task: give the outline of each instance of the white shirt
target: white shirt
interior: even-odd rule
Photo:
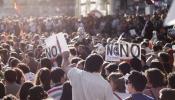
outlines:
[[[103,78],[100,74],[101,73],[91,73],[81,70],[77,68],[74,68],[70,69],[68,73],[68,77],[70,81],[70,83],[72,86],[72,100],[114,100],[114,96],[112,90],[112,89],[108,82],[105,80]]]

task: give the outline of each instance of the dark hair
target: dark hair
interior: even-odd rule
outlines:
[[[43,86],[44,90],[48,91],[51,87],[50,88],[51,75],[50,70],[47,68],[42,68],[37,72],[35,81],[35,85],[41,85]],[[41,83],[42,83],[43,84],[41,84]]]
[[[111,63],[109,64],[104,68],[110,73],[113,72],[116,72],[117,68],[118,70],[118,65],[114,63]]]
[[[168,84],[170,87],[171,88],[175,89],[175,72],[171,72],[173,73],[169,73],[168,78]]]
[[[75,57],[71,59],[71,64],[75,63],[76,65],[81,59],[82,61],[82,59],[78,57]]]
[[[175,96],[175,89],[166,88],[162,88],[164,89],[161,89],[159,93],[161,94],[160,99],[161,100],[174,100]]]
[[[52,61],[51,63],[50,59],[46,58],[42,58],[41,61],[41,66],[42,68],[45,67],[49,69],[50,71],[52,67]]]
[[[70,50],[70,54],[74,56],[78,55],[77,54],[76,48],[74,47],[73,47],[68,50]]]
[[[152,68],[145,71],[146,78],[147,76],[148,82],[150,82],[152,84],[153,88],[161,87],[165,85],[165,77],[162,71],[156,68]]]
[[[166,72],[163,65],[162,64],[159,60],[155,59],[151,61],[150,68],[156,68],[161,70],[161,71],[165,73]]]
[[[16,74],[15,70],[9,69],[10,70],[6,70],[4,74],[4,77],[5,81],[6,81],[10,83],[12,83],[16,82],[17,76],[17,72]]]
[[[65,82],[63,86],[63,92],[61,97],[60,100],[72,100],[72,87],[70,83],[71,82]]]
[[[131,67],[130,64],[129,64],[126,62],[121,62],[118,66],[119,68],[119,72],[120,70],[122,74],[125,75],[130,72]]]
[[[160,52],[158,55],[158,56],[163,63],[168,63],[169,61],[169,54],[165,52]]]
[[[17,66],[18,68],[22,70],[24,74],[31,72],[30,71],[29,65],[28,67],[25,63],[19,63]]]
[[[92,54],[88,56],[85,61],[85,70],[89,72],[96,72],[100,71],[101,67],[102,69],[103,60],[102,56],[96,54]]]
[[[137,71],[132,71],[128,78],[128,79],[136,91],[140,91],[141,92],[145,89],[147,82],[147,80],[145,76],[141,73]]]
[[[51,78],[53,82],[53,83],[57,83],[61,82],[61,78],[64,77],[65,72],[60,68],[55,68],[55,69],[51,71]]]
[[[22,78],[25,79],[24,77],[24,73],[18,68],[13,69],[15,70],[17,76],[16,83],[21,84],[22,84]]]
[[[117,92],[125,93],[125,83],[124,78],[122,78],[123,75],[119,73],[111,73],[108,77],[109,82],[110,81],[113,81],[114,85],[115,83],[116,88],[115,88]]]
[[[4,97],[5,95],[5,88],[4,84],[0,82],[0,99]]]
[[[158,52],[158,51],[162,50],[162,46],[158,45],[153,45],[153,50],[154,52]]]
[[[47,98],[47,94],[43,91],[45,90],[40,86],[34,86],[29,89],[29,93],[28,100],[42,100],[46,98]]]
[[[14,68],[17,67],[17,66],[20,62],[20,60],[16,58],[12,59],[10,63],[10,67]]]
[[[142,71],[142,66],[141,61],[137,58],[135,57],[130,60],[130,64],[133,69],[137,71]]]
[[[7,64],[9,57],[9,51],[6,49],[1,49],[0,52],[3,64]]]
[[[4,95],[3,100],[19,100],[16,98],[17,97],[11,94],[5,96]]]
[[[61,67],[62,63],[62,55],[58,55],[56,58],[57,66],[60,67]]]
[[[19,93],[20,100],[27,100],[27,97],[29,93],[29,90],[32,86],[33,88],[33,83],[29,82],[25,82],[21,87]]]

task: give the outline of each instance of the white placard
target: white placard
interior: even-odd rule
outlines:
[[[50,59],[54,59],[60,54],[65,51],[69,51],[69,49],[63,33],[57,33],[59,34],[55,34],[51,36],[46,39],[45,40],[45,46],[46,56]]]

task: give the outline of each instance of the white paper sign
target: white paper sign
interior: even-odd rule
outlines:
[[[175,13],[174,15],[175,9],[175,1],[173,0],[172,2],[174,3],[172,4],[170,9],[165,20],[164,25],[168,26],[175,25]]]
[[[139,44],[125,42],[121,41],[120,43],[112,44],[110,44],[106,45],[106,51],[105,60],[108,61],[120,61],[122,59],[133,59],[131,58],[136,57],[141,60],[141,45]]]
[[[65,51],[69,51],[68,45],[67,44],[63,33],[58,33],[60,34],[55,34],[51,36],[46,39],[45,40],[45,46],[46,56],[50,59],[54,59],[61,53]]]

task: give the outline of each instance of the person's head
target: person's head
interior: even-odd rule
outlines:
[[[25,82],[21,87],[19,92],[19,96],[20,100],[27,100],[27,97],[29,93],[29,89],[34,86],[33,83],[29,82]]]
[[[65,72],[60,68],[55,68],[55,69],[51,71],[51,76],[52,82],[56,84],[56,83],[60,83],[63,84],[65,80]]]
[[[115,72],[116,72],[117,68],[118,70],[118,65],[114,63],[112,63],[108,64],[105,68],[107,77],[110,73]]]
[[[84,70],[84,66],[85,60],[82,60],[78,61],[78,62],[76,66],[78,68],[82,70]]]
[[[159,69],[163,72],[165,72],[164,66],[162,64],[158,59],[154,59],[151,61],[150,68],[155,68]]]
[[[72,87],[70,83],[70,81],[69,83],[68,81],[64,83],[63,86],[63,92],[61,97],[60,100],[72,100]]]
[[[18,100],[17,97],[11,94],[4,96],[2,100]]]
[[[161,89],[159,93],[160,95],[159,96],[160,100],[174,100],[175,96],[175,89],[166,88],[162,88],[164,89]]]
[[[131,59],[130,62],[131,68],[137,71],[141,71],[142,70],[142,66],[141,61],[137,58],[135,57]]]
[[[153,45],[153,50],[154,52],[158,52],[162,50],[162,46],[158,45]]]
[[[42,58],[41,61],[41,66],[42,68],[45,67],[49,69],[50,71],[52,67],[52,61],[51,63],[50,59],[46,58]]]
[[[20,63],[17,65],[17,69],[18,68],[25,74],[30,72],[30,70],[29,66],[28,66],[24,63]]]
[[[15,68],[16,68],[19,63],[20,63],[20,60],[16,58],[12,59],[10,63],[10,67]]]
[[[5,82],[9,83],[13,84],[12,83],[16,82],[17,78],[17,72],[16,74],[15,70],[11,69],[7,70],[6,70],[4,74],[4,76]]]
[[[156,68],[152,68],[147,70],[146,69],[145,74],[147,78],[148,86],[154,88],[156,88],[161,87],[165,85],[165,77],[162,71]]]
[[[100,72],[102,68],[103,60],[102,56],[96,54],[92,54],[88,56],[85,61],[85,70],[92,73],[95,72]]]
[[[168,63],[169,61],[169,54],[165,52],[160,52],[158,55],[159,59],[161,63]]]
[[[175,89],[175,72],[171,72],[173,73],[169,73],[168,78],[168,87],[173,88],[171,89]]]
[[[35,85],[42,85],[44,89],[45,90],[49,90],[50,88],[51,74],[49,69],[47,68],[42,68],[37,72],[35,81]]]
[[[3,64],[6,64],[8,62],[9,56],[9,51],[6,49],[1,49],[0,51],[0,55],[2,59]]]
[[[17,76],[16,83],[21,84],[23,84],[25,81],[24,73],[18,68],[13,69],[15,70]]]
[[[110,84],[112,87],[113,91],[121,92],[124,93],[125,91],[125,82],[123,78],[122,77],[123,75],[119,73],[114,73],[112,72],[108,77],[108,79],[110,83]]]
[[[70,50],[70,54],[73,56],[76,56],[77,54],[76,48],[74,47],[73,47],[68,50]]]
[[[147,81],[146,77],[141,73],[137,71],[132,71],[130,75],[128,76],[128,80],[126,80],[126,86],[128,87],[126,87],[128,91],[128,92],[132,94],[137,92],[141,92],[145,89]]]
[[[5,95],[5,88],[4,84],[0,82],[0,99],[2,99]]]
[[[56,62],[58,67],[61,67],[62,63],[62,55],[58,55],[56,58]]]
[[[119,62],[118,69],[119,67],[119,72],[120,72],[124,75],[125,75],[130,72],[131,67],[130,64],[129,64],[126,62],[121,62],[120,64]]]
[[[83,60],[81,58],[77,57],[73,57],[71,60],[71,64],[75,63],[76,64],[81,60]]]
[[[47,94],[41,86],[34,86],[30,88],[29,91],[28,100],[42,100],[47,98]]]

